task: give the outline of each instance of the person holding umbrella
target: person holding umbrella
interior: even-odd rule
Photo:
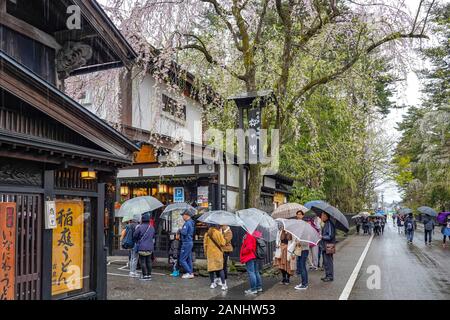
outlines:
[[[132,219],[125,222],[126,223],[125,227],[122,231],[120,239],[122,247],[129,251],[129,263],[128,263],[130,271],[129,274],[130,277],[137,277],[138,275],[136,271],[137,267],[138,258],[138,254],[134,248],[135,244],[133,237],[136,228],[138,224],[136,220]]]
[[[154,244],[155,230],[150,223],[150,213],[146,213],[142,215],[142,223],[138,226],[137,226],[133,236],[136,245],[135,249],[139,255],[140,264],[142,269],[142,275],[141,280],[151,280],[152,264],[151,255],[154,250]]]
[[[443,236],[443,245],[442,243],[443,248],[446,248],[446,239],[448,236],[450,240],[450,212],[441,212],[438,217],[438,221],[443,224],[442,229],[441,227],[441,232]]]
[[[306,290],[308,287],[308,271],[306,267],[306,262],[308,258],[309,252],[309,247],[306,243],[302,245],[301,241],[296,240],[295,243],[294,255],[296,256],[297,268],[297,273],[301,278],[301,283],[294,288],[297,290]],[[299,209],[296,216],[297,220],[304,220],[305,213],[300,210]]]
[[[195,224],[192,218],[193,214],[190,210],[185,210],[182,214],[183,220],[185,221],[183,226],[179,232],[181,237],[181,241],[180,262],[180,266],[184,269],[185,273],[182,277],[184,279],[190,279],[194,278],[193,269],[193,262],[192,258],[193,242],[195,228]]]
[[[320,279],[325,282],[330,282],[334,280],[334,273],[333,256],[335,252],[336,232],[335,224],[331,221],[330,216],[331,215],[324,211],[321,214],[321,219],[324,223],[322,230],[320,245],[322,250],[323,256],[323,263],[325,271],[325,277]]]
[[[289,285],[290,281],[290,277],[295,273],[291,265],[291,260],[294,260],[291,256],[288,251],[288,247],[293,243],[292,235],[284,231],[281,225],[279,230],[276,242],[276,246],[277,246],[273,265],[279,269],[282,275],[282,280],[280,284]]]
[[[221,281],[222,290],[226,290],[225,283],[225,277],[223,268],[224,264],[224,260],[223,249],[226,244],[226,242],[219,225],[211,225],[204,237],[204,250],[207,260],[207,271],[209,272],[211,285],[210,284],[210,288],[213,289],[217,287],[215,280],[216,273],[218,273]]]
[[[410,212],[405,220],[405,232],[407,239],[408,243],[412,244],[413,243],[414,231],[417,227],[417,224],[415,220],[412,212]]]
[[[249,277],[250,288],[243,293],[253,295],[263,291],[262,287],[262,283],[261,276],[259,272],[259,265],[256,253],[257,247],[257,241],[256,237],[261,236],[261,233],[258,231],[254,231],[253,235],[247,232],[243,239],[242,245],[240,251],[240,262],[246,265],[246,269]]]
[[[432,238],[432,234],[434,231],[435,226],[434,219],[431,217],[427,215],[426,214],[423,220],[424,228],[424,234],[425,246],[427,243],[427,239],[428,241],[428,245],[431,245]]]
[[[227,285],[228,271],[228,262],[230,254],[233,252],[232,240],[233,238],[233,233],[229,225],[222,225],[221,228],[223,236],[225,240],[225,245],[223,248],[223,267],[225,283],[222,282],[222,287],[226,287],[225,288],[224,290],[228,289]]]

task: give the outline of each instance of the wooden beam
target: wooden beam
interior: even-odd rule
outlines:
[[[56,51],[60,50],[62,46],[57,42],[55,38],[39,29],[7,13],[5,7],[5,11],[2,11],[2,18],[0,22],[3,25],[19,33],[35,40],[43,44],[56,50]],[[2,5],[6,5],[6,2],[0,4]],[[1,2],[6,0],[0,0]]]

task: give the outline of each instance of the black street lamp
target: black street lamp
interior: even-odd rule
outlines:
[[[255,132],[255,136],[249,136],[248,141],[249,146],[246,149],[244,141],[244,149],[249,151],[248,158],[248,162],[253,162],[257,163],[259,160],[259,135],[261,127],[262,117],[262,110],[272,98],[274,98],[273,90],[265,90],[263,91],[245,92],[229,97],[228,100],[233,100],[237,105],[239,112],[239,120],[238,129],[244,129],[244,112],[247,112],[248,125],[249,129],[253,129]],[[239,208],[244,209],[245,200],[244,193],[244,166],[241,160],[239,163]],[[257,103],[254,102],[258,99]]]

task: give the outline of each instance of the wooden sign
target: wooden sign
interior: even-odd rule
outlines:
[[[135,153],[134,158],[134,163],[153,163],[157,162],[157,158],[155,154],[155,149],[150,145],[142,145],[140,151]]]
[[[84,206],[82,200],[56,200],[56,220],[57,226],[53,231],[52,269],[52,295],[56,295],[75,290],[83,289],[83,271],[84,227]]]
[[[0,203],[0,300],[14,300],[15,296],[15,253],[16,231],[16,203]]]

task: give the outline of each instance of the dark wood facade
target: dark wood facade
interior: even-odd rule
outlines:
[[[17,0],[0,0],[0,203],[15,204],[15,225],[14,279],[13,298],[19,300],[56,299],[106,299],[106,258],[107,248],[105,238],[107,214],[113,211],[115,181],[117,168],[132,164],[132,154],[139,149],[135,144],[60,91],[64,78],[71,75],[120,66],[129,66],[136,55],[94,0],[37,0],[33,1]],[[78,256],[83,266],[79,277],[81,284],[63,292],[54,290],[55,263],[51,256],[55,254],[55,243],[54,230],[45,228],[45,202],[56,201],[76,201],[82,205],[80,227],[83,231],[80,239],[82,256]],[[67,7],[71,5],[78,5],[81,13],[81,27],[75,31],[66,28]],[[81,179],[81,171],[95,171],[97,177],[92,180]]]

